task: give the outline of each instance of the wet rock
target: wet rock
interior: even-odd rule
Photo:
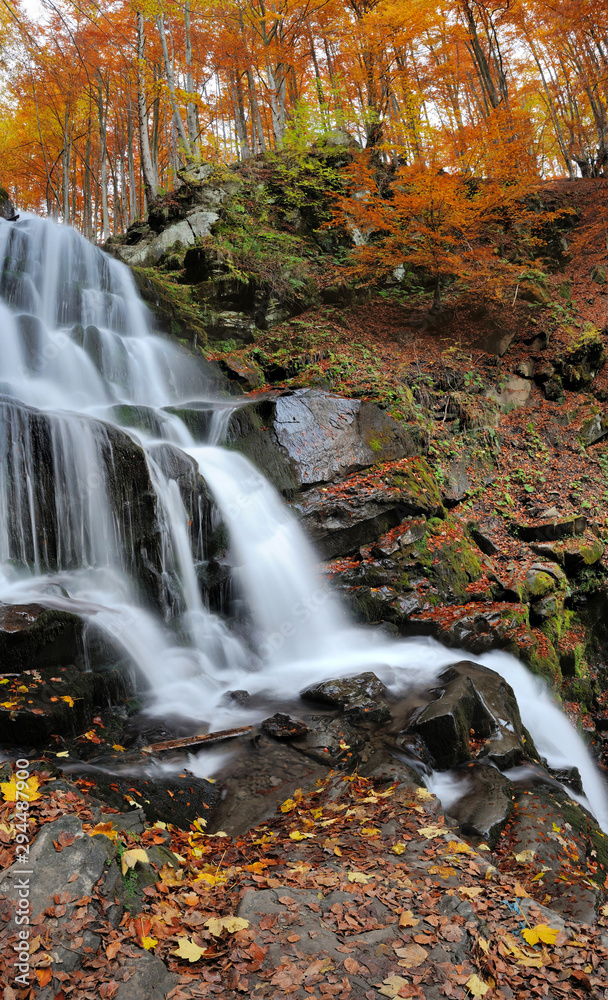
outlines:
[[[425,459],[413,459],[399,469],[388,471],[373,484],[366,483],[366,489],[362,490],[348,480],[334,487],[309,490],[298,498],[294,506],[301,516],[301,525],[326,558],[345,555],[372,541],[413,516],[435,517],[444,513],[437,483]]]
[[[520,362],[516,367],[514,372],[522,378],[529,379],[534,377],[535,364],[533,360],[528,360]]]
[[[73,921],[78,899],[101,896],[103,903],[92,902],[78,926],[89,938],[84,943],[96,951],[101,939],[91,932],[103,914],[116,927],[123,913],[123,903],[116,900],[124,897],[122,881],[116,861],[116,848],[110,839],[102,835],[90,837],[84,833],[81,821],[75,815],[68,815],[43,826],[30,846],[27,867],[35,872],[35,877],[23,876],[24,865],[14,864],[0,875],[0,894],[14,905],[19,898],[18,889],[21,878],[27,877],[29,885],[29,900],[32,918],[52,907],[51,914],[45,917],[45,929],[51,945],[46,947],[53,959],[54,968],[70,972],[80,964],[82,955],[73,945]],[[65,893],[61,916],[55,914],[55,897],[58,892]],[[63,844],[61,851],[56,849],[55,843]]]
[[[0,457],[4,473],[2,485],[7,512],[8,555],[16,564],[41,565],[44,570],[70,568],[91,563],[99,554],[91,551],[91,509],[97,491],[106,490],[113,516],[107,527],[107,547],[116,549],[117,557],[140,585],[150,601],[159,601],[162,585],[163,564],[155,495],[143,450],[120,428],[89,418],[44,413],[8,397],[0,397],[0,422],[5,429]],[[83,470],[74,467],[75,455],[81,455],[85,446],[88,450],[88,468]],[[66,504],[65,489],[71,489],[70,503]],[[31,491],[22,489],[25,481],[32,482]],[[73,441],[77,435],[79,451]]]
[[[446,507],[450,508],[466,500],[472,490],[473,486],[467,470],[466,464],[464,460],[458,460],[450,463],[444,471],[445,480],[442,486],[442,499]]]
[[[594,565],[600,561],[604,553],[604,548],[601,542],[590,531],[583,539],[571,539],[559,542],[532,543],[531,548],[538,554],[546,558],[551,559],[563,567],[567,575],[575,575],[586,567]]]
[[[15,209],[6,190],[0,186],[0,217],[11,220],[15,215]]]
[[[228,443],[246,454],[284,492],[299,486],[310,487],[334,481],[350,473],[381,463],[420,453],[426,446],[418,434],[406,432],[403,427],[372,403],[341,397],[317,389],[303,389],[287,393],[236,411],[228,429]]]
[[[564,397],[562,381],[559,377],[555,376],[547,379],[542,385],[543,392],[547,400],[561,404],[564,402],[565,397]]]
[[[584,534],[588,524],[586,516],[580,515],[560,520],[550,520],[529,524],[515,524],[513,529],[519,538],[527,542],[552,541],[572,536]]]
[[[563,355],[554,361],[555,369],[561,377],[564,387],[572,391],[580,391],[588,388],[598,372],[606,362],[606,351],[599,331],[591,328],[591,330],[580,335],[579,342]]]
[[[583,423],[580,434],[582,442],[587,445],[592,445],[605,438],[608,434],[608,418],[598,413]]]
[[[304,738],[293,744],[299,752],[328,767],[338,770],[351,770],[359,758],[359,753],[365,749],[369,736],[359,728],[358,724],[354,725],[345,717],[334,718],[326,716],[311,716],[307,718],[308,732]]]
[[[590,923],[594,920],[598,902],[603,896],[602,889],[606,875],[608,859],[604,835],[593,818],[582,806],[570,799],[562,789],[549,784],[550,778],[547,783],[535,783],[531,789],[519,786],[515,790],[515,809],[510,828],[513,853],[534,852],[524,864],[528,871],[538,876],[535,881],[549,906],[567,919]],[[578,883],[569,876],[573,866],[584,872],[587,868],[587,857],[593,860],[583,884]]]
[[[28,746],[48,743],[54,734],[68,736],[89,727],[97,706],[123,701],[131,689],[127,676],[111,668],[84,672],[72,665],[58,666],[40,671],[35,669],[21,671],[18,682],[19,687],[3,688],[4,701],[0,706],[0,728],[2,741],[5,745]]]
[[[522,301],[542,305],[547,305],[551,300],[551,294],[548,288],[539,282],[531,281],[524,281],[519,284],[518,292],[518,296]]]
[[[223,310],[213,315],[213,319],[207,326],[207,333],[210,341],[221,341],[234,340],[241,344],[251,344],[255,337],[256,323],[254,317],[250,316],[243,312],[230,310]]]
[[[503,382],[499,387],[490,389],[485,394],[487,398],[495,400],[503,412],[508,412],[513,409],[525,406],[529,399],[532,389],[530,382],[524,379],[517,377],[512,377]]]
[[[420,734],[430,749],[440,768],[448,769],[471,759],[470,733],[473,729],[477,737],[485,738],[485,743],[477,755],[477,760],[488,760],[503,769],[514,766],[523,759],[535,756],[534,746],[522,723],[514,693],[506,681],[492,670],[468,661],[462,661],[446,669],[439,677],[442,684],[437,698],[416,714],[408,728]]]
[[[327,704],[335,708],[343,709],[349,704],[363,700],[373,702],[388,697],[388,691],[384,685],[373,672],[367,672],[350,678],[341,678],[321,683],[305,690],[301,694],[301,698],[307,701]]]
[[[235,354],[225,356],[220,363],[220,367],[231,381],[243,387],[246,392],[261,387],[266,381],[263,371],[254,362],[248,361]]]
[[[369,724],[380,725],[390,719],[391,715],[388,706],[368,699],[357,699],[346,705],[344,709],[344,717],[353,725]]]
[[[84,623],[78,615],[58,610],[46,608],[38,604],[10,605],[0,605],[0,662],[5,673],[18,673],[24,670],[42,670],[48,667],[58,667],[83,663],[83,635]]]
[[[165,1000],[177,985],[180,977],[169,971],[160,958],[155,957],[149,952],[133,948],[134,957],[123,966],[121,970],[122,977],[128,977],[127,981],[121,982],[114,996],[114,1000]]]
[[[608,270],[605,266],[601,265],[597,265],[592,268],[590,276],[592,281],[600,285],[607,285],[607,280]]]
[[[282,713],[276,713],[275,715],[265,720],[261,724],[261,728],[267,735],[279,740],[289,740],[303,736],[305,736],[308,731],[306,724],[299,720]]]
[[[513,809],[512,786],[510,780],[489,764],[476,761],[462,767],[457,773],[462,776],[463,796],[446,808],[446,812],[458,822],[463,835],[467,837],[478,838],[487,843],[491,850],[495,847],[501,832],[510,818]]]
[[[107,804],[121,811],[135,805],[142,809],[149,823],[159,821],[174,824],[182,829],[188,829],[191,822],[200,815],[209,815],[218,802],[220,793],[216,785],[202,778],[195,777],[185,770],[181,775],[168,775],[150,768],[148,756],[144,755],[135,762],[138,775],[130,773],[128,765],[124,765],[124,754],[95,758],[87,763],[76,763],[71,766],[71,776],[86,778],[95,777],[95,794]],[[126,770],[122,774],[123,764]]]
[[[477,526],[473,525],[468,526],[470,536],[481,551],[488,556],[492,556],[500,552],[498,547],[487,533],[483,531]]]
[[[516,334],[515,330],[490,329],[485,331],[474,341],[474,346],[483,351],[489,354],[501,357],[505,355],[515,338]]]

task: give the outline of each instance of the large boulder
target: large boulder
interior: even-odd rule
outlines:
[[[418,433],[410,432],[374,404],[346,398],[317,389],[302,389],[276,396],[236,410],[228,428],[228,443],[248,456],[281,491],[288,494],[301,487],[308,488],[333,482],[349,474],[376,464],[422,453],[427,446]]]
[[[513,767],[525,759],[537,759],[533,743],[522,723],[516,699],[511,687],[499,674],[481,665],[468,661],[461,661],[447,668],[439,677],[441,683],[434,700],[417,713],[409,728],[420,734],[432,753],[440,769],[448,769],[472,759],[471,731],[484,743],[475,755],[477,759],[496,764],[501,769]]]

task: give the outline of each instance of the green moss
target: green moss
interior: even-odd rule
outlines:
[[[207,342],[204,310],[193,301],[190,287],[178,284],[169,276],[154,268],[132,268],[134,277],[143,298],[158,315],[166,329],[175,336],[193,346],[204,346]]]

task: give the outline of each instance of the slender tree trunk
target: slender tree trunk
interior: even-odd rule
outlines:
[[[102,79],[100,74],[98,86],[98,121],[100,141],[100,176],[102,207],[102,242],[104,242],[109,238],[110,232],[110,226],[108,202],[107,152],[106,143],[106,128],[107,102],[104,107],[104,89],[102,85]]]
[[[186,0],[184,10],[185,42],[186,87],[189,96],[194,92],[194,85],[192,71],[191,15],[191,5],[190,0]],[[195,155],[198,151],[198,127],[196,111],[196,106],[190,99],[187,104],[187,122],[190,147]]]
[[[187,165],[193,163],[193,154],[177,100],[173,65],[169,55],[163,15],[159,14],[156,18],[156,22],[159,34],[167,83],[174,122]]]
[[[266,150],[266,146],[261,118],[253,74],[252,70],[247,68],[248,93],[253,123],[253,133],[255,137],[254,144],[256,148],[256,152],[264,153]]]
[[[156,199],[158,191],[158,184],[157,173],[151,156],[148,129],[148,116],[145,80],[145,41],[143,13],[137,11],[137,88],[138,122],[140,146],[140,159],[144,189],[148,204],[152,204]]]

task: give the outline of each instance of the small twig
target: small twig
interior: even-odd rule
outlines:
[[[518,295],[519,286],[519,282],[516,287],[515,294],[512,303],[512,307],[514,306]]]

